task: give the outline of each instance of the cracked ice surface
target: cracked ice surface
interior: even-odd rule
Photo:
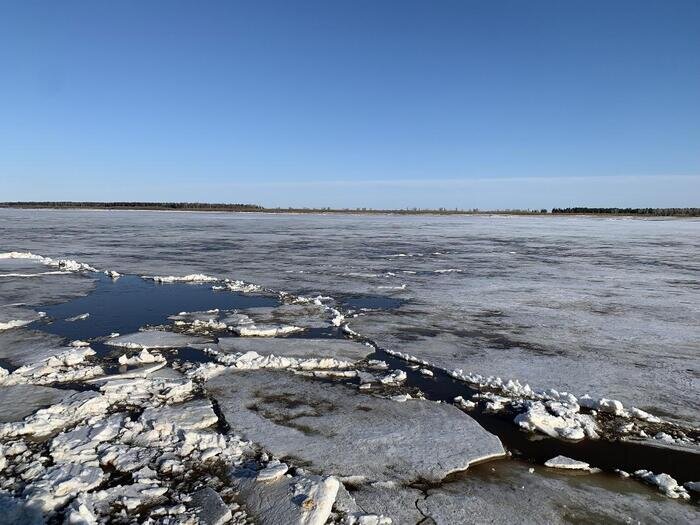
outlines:
[[[582,395],[613,398],[655,414],[698,425],[698,369],[700,311],[697,306],[700,236],[697,220],[617,220],[565,217],[424,217],[169,213],[134,212],[114,214],[87,211],[1,210],[3,249],[52,255],[75,258],[97,268],[112,268],[122,273],[183,276],[193,274],[245,280],[269,288],[308,295],[352,296],[384,293],[410,301],[398,310],[350,320],[351,327],[387,347],[416,355],[443,368],[516,379],[538,389],[554,388]],[[90,281],[75,275],[42,277],[42,282],[58,278]],[[405,290],[378,289],[379,285],[399,288],[406,283]],[[123,231],[138,232],[125,238]]]
[[[63,301],[91,290],[93,268],[114,268],[124,273],[167,276],[165,282],[211,282],[215,279],[240,279],[308,297],[333,296],[342,304],[344,298],[385,295],[404,305],[390,312],[332,313],[320,299],[275,308],[241,310],[232,321],[250,335],[278,335],[283,327],[322,328],[346,314],[351,328],[391,349],[403,351],[444,368],[517,379],[537,387],[573,392],[581,404],[605,414],[625,414],[653,423],[659,415],[697,423],[698,375],[697,255],[699,246],[697,221],[611,221],[567,218],[347,217],[71,212],[0,210],[2,249],[21,251],[20,258],[0,257],[0,308],[17,308],[35,318],[32,306]],[[165,367],[143,378],[154,354],[131,352],[122,360],[147,367],[110,377],[86,355],[49,336],[14,327],[0,333],[0,360],[24,368],[0,379],[6,385],[98,378],[99,392],[70,392],[50,406],[1,426],[0,482],[50,510],[72,500],[63,514],[69,523],[95,523],[116,512],[128,514],[147,507],[155,519],[195,519],[187,494],[170,494],[163,478],[201,469],[207,460],[240,457],[240,442],[218,432],[212,404],[195,396],[198,387],[179,372]],[[233,432],[240,423],[252,439],[290,453],[291,474],[274,461],[256,473],[257,487],[245,496],[253,503],[261,483],[302,482],[298,494],[291,483],[271,507],[297,513],[316,508],[317,498],[309,496],[319,479],[293,467],[295,459],[309,457],[314,473],[348,475],[348,484],[379,479],[413,480],[419,475],[435,479],[470,462],[492,437],[452,407],[396,395],[403,403],[366,396],[340,385],[301,384],[305,379],[286,373],[229,371],[217,364],[224,399]],[[347,502],[348,523],[380,523],[376,521],[348,521],[358,511],[393,516],[396,523],[456,522],[507,521],[514,513],[552,524],[569,519],[595,521],[692,522],[696,516],[687,504],[670,502],[663,494],[681,499],[688,495],[666,474],[641,470],[633,475],[654,487],[587,474],[585,485],[571,477],[518,472],[501,475],[501,467],[472,465],[467,478],[424,492],[382,480],[355,489],[356,507]],[[558,395],[555,402],[528,404],[519,425],[577,440],[592,427],[572,409],[563,410]],[[275,350],[233,348],[228,356],[243,367],[280,365],[342,349],[323,340],[314,356],[283,356],[300,350],[274,339],[245,342],[279,344]],[[0,495],[3,517],[32,523],[31,511]],[[131,479],[126,486],[98,486],[112,470]],[[188,337],[167,345],[179,346],[205,340],[161,331],[157,337]],[[216,286],[254,291],[258,286],[221,281]],[[25,442],[45,442],[49,451],[26,450]],[[386,369],[385,380],[400,383],[406,376]],[[227,517],[219,495],[204,494]],[[377,452],[358,458],[358,442]],[[341,486],[335,498],[351,499]],[[139,233],[125,238],[124,227]],[[227,398],[235,389],[243,399]]]
[[[313,382],[290,373],[259,371],[229,371],[218,375],[206,383],[209,394],[216,398],[227,422],[245,437],[259,443],[279,457],[292,456],[311,463],[317,471],[342,477],[358,477],[371,480],[397,479],[407,481],[422,479],[438,482],[451,472],[467,469],[472,462],[503,455],[504,451],[498,438],[482,429],[473,419],[452,406],[420,400],[413,400],[403,403],[361,394],[347,386]]]

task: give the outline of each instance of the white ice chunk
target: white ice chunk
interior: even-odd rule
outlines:
[[[278,463],[269,465],[265,468],[257,472],[256,479],[259,481],[272,481],[277,479],[287,473],[288,469],[288,465],[284,463]]]
[[[44,409],[39,410],[21,422],[7,423],[0,426],[0,437],[8,437],[30,435],[39,438],[48,436],[62,429],[73,425],[89,417],[100,414],[104,414],[109,406],[108,400],[97,392],[86,391],[72,393],[60,402]]]
[[[122,365],[134,366],[136,365],[167,361],[164,357],[156,354],[151,354],[145,347],[139,354],[130,358],[125,354],[119,357],[118,362]]]
[[[72,322],[83,320],[84,320],[90,317],[90,313],[86,311],[86,313],[81,314],[68,318],[65,319],[65,321]]]
[[[380,383],[388,385],[398,384],[404,382],[407,378],[407,374],[403,370],[397,369],[380,379]]]
[[[218,418],[212,407],[211,402],[207,399],[198,399],[175,405],[170,405],[157,408],[147,408],[140,417],[140,421],[149,427],[161,432],[172,432],[179,429],[184,430],[194,430],[207,428],[218,423]]]
[[[186,282],[193,283],[212,282],[220,280],[214,277],[203,274],[190,274],[183,276],[143,276],[144,279],[148,279],[158,283],[167,283]]]
[[[460,407],[466,410],[470,410],[476,407],[476,403],[472,401],[468,400],[465,400],[462,396],[458,396],[454,398],[454,402]]]
[[[552,468],[564,469],[571,470],[579,470],[590,471],[591,469],[588,463],[572,459],[562,455],[559,455],[545,462],[545,466]]]
[[[36,505],[46,513],[52,512],[80,493],[96,487],[102,482],[104,475],[102,469],[98,467],[66,463],[50,467],[42,477],[25,488],[23,494],[32,504]]]
[[[272,481],[261,482],[256,479],[256,473],[249,471],[233,471],[232,478],[239,490],[240,496],[245,503],[247,509],[258,522],[268,525],[324,525],[329,518],[340,484],[337,479],[331,476],[327,477],[311,476],[282,477]]]
[[[656,474],[647,470],[638,470],[633,474],[638,478],[647,483],[656,486],[659,490],[667,496],[674,499],[689,499],[689,495],[685,488],[679,485],[675,479],[666,473]]]

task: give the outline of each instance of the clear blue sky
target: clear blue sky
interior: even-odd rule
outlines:
[[[101,200],[181,200],[255,202],[267,205],[352,206],[544,207],[574,205],[700,206],[700,0],[478,1],[189,1],[6,1],[0,7],[0,200],[88,199]]]

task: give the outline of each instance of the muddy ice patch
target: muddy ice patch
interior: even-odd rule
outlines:
[[[278,456],[293,458],[319,472],[363,480],[379,480],[394,479],[409,481],[421,478],[438,482],[451,472],[467,469],[473,463],[505,454],[499,439],[487,432],[468,416],[454,407],[418,400],[402,403],[360,394],[354,389],[345,386],[316,382],[284,372],[255,371],[228,371],[217,376],[206,383],[206,388],[217,401],[228,423],[245,437],[253,439]]]

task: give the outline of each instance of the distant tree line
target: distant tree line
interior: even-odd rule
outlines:
[[[408,215],[423,214],[511,214],[526,215],[547,213],[546,209],[537,210],[527,209],[511,209],[489,210],[472,209],[468,210],[455,208],[451,209],[441,207],[436,209],[411,207],[403,209],[379,209],[363,207],[354,208],[308,207],[285,207],[267,208],[254,204],[199,203],[181,202],[99,202],[89,201],[85,202],[69,201],[20,201],[15,202],[0,202],[0,207],[19,208],[56,208],[73,209],[77,208],[92,209],[120,209],[218,211],[248,212],[285,213],[336,213],[359,214],[404,214]]]
[[[583,207],[553,208],[551,212],[546,209],[510,209],[488,210],[473,209],[423,208],[411,207],[403,209],[341,208],[322,207],[318,208],[304,208],[286,207],[268,208],[255,204],[233,203],[164,202],[95,202],[59,201],[18,201],[16,202],[0,202],[0,207],[15,208],[111,209],[203,211],[253,212],[278,213],[334,213],[357,214],[437,215],[470,215],[491,214],[524,215],[569,214],[604,215],[672,216],[700,217],[700,208],[603,208]]]
[[[632,215],[655,216],[700,216],[700,208],[602,208],[580,207],[571,207],[569,208],[552,208],[552,214],[594,214],[617,215]]]
[[[228,203],[208,203],[186,202],[86,202],[64,201],[48,201],[44,202],[34,201],[26,201],[24,202],[8,202],[0,203],[1,207],[38,208],[79,208],[102,209],[128,209],[179,210],[207,210],[242,211],[260,211],[265,209],[262,206],[253,204]]]

